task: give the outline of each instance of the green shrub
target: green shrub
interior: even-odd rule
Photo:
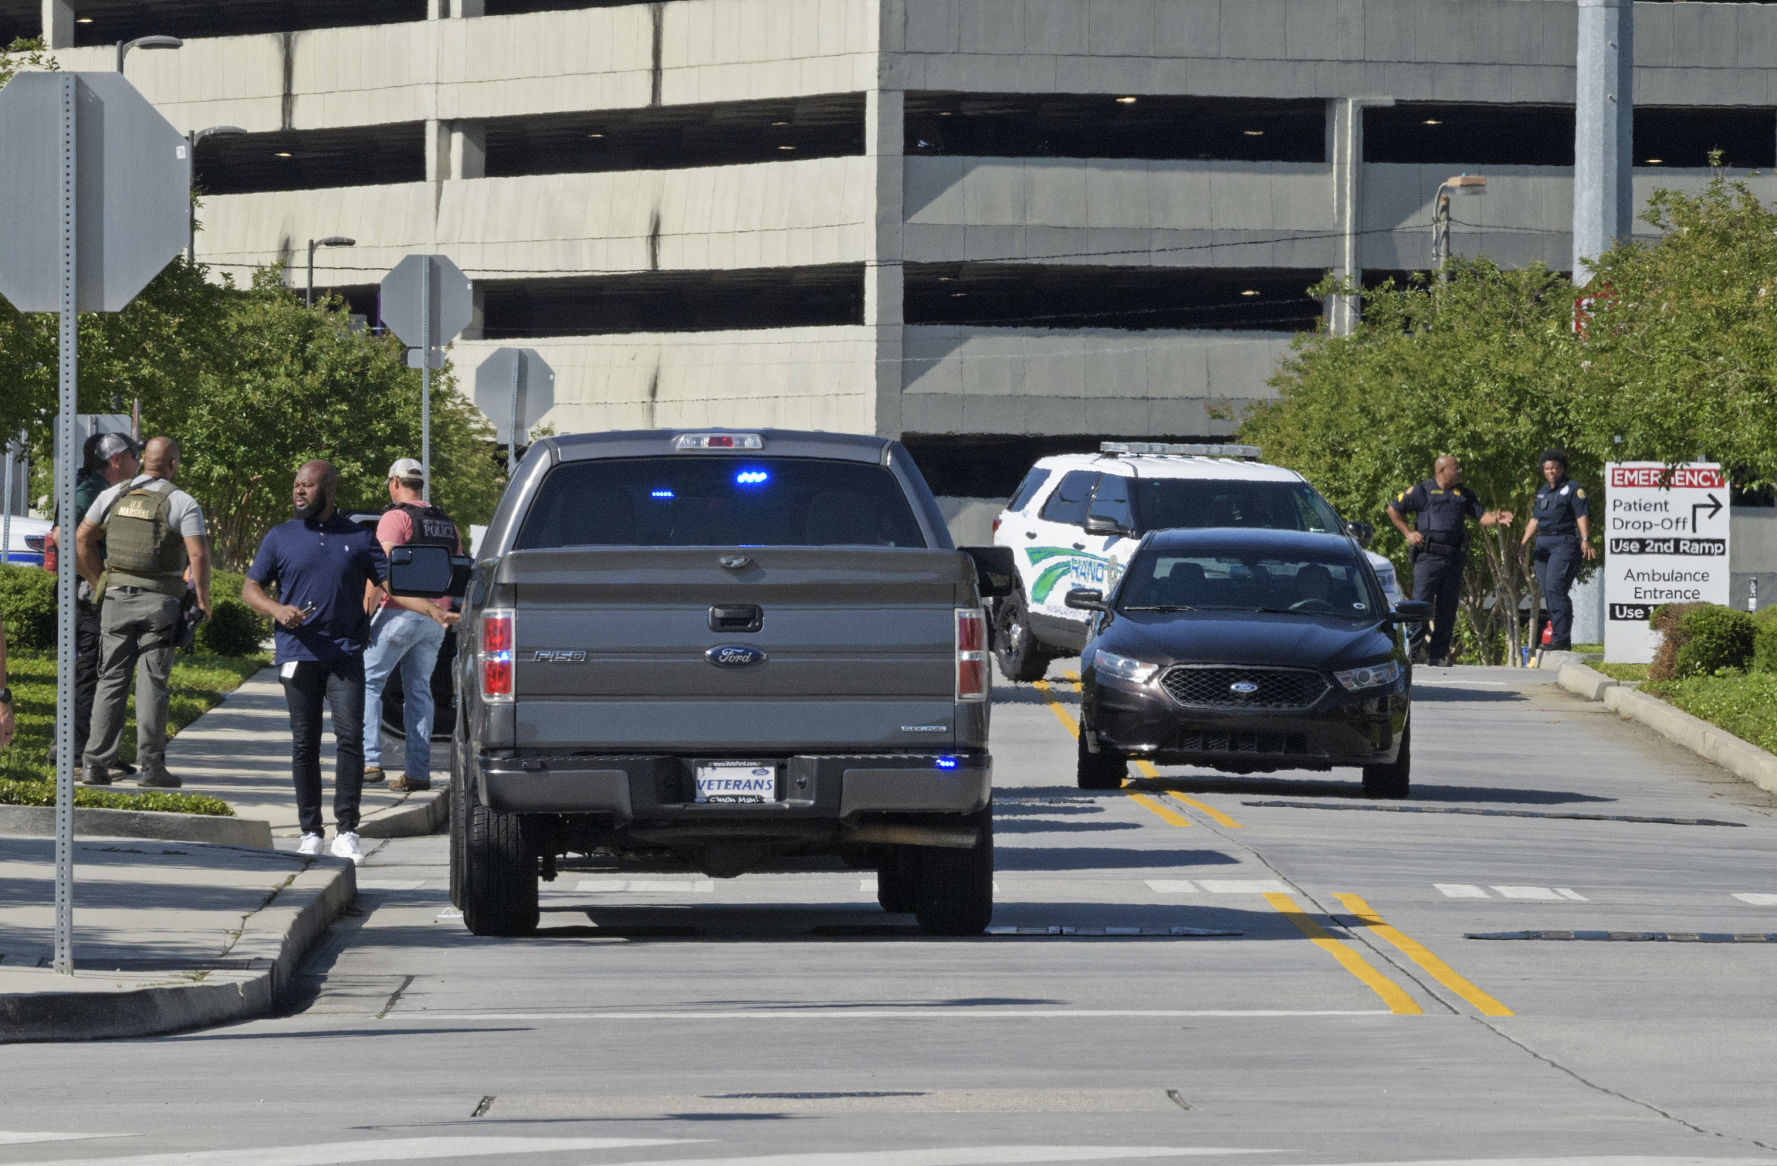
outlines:
[[[195,647],[199,653],[229,656],[244,656],[258,651],[262,642],[269,633],[269,623],[250,608],[241,599],[220,595],[213,590],[211,618],[197,628]]]
[[[0,618],[4,623],[9,647],[20,649],[53,648],[56,642],[56,575],[37,566],[0,566]]]
[[[1656,609],[1653,624],[1663,632],[1662,643],[1648,674],[1652,680],[1672,680],[1712,674],[1722,670],[1747,668],[1753,658],[1756,624],[1752,615],[1732,608],[1711,604],[1674,604]]]
[[[1769,607],[1760,611],[1755,617],[1755,629],[1752,671],[1762,673],[1777,673],[1777,607]]]

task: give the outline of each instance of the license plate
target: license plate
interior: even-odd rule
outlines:
[[[742,804],[776,801],[778,765],[759,761],[718,760],[695,763],[696,802]]]

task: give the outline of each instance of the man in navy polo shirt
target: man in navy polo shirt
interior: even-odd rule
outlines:
[[[370,632],[363,601],[367,584],[383,585],[387,578],[387,559],[374,534],[336,512],[338,472],[330,462],[316,459],[300,467],[293,486],[295,518],[273,528],[262,541],[243,586],[243,601],[272,620],[276,631],[276,662],[286,694],[293,736],[293,776],[302,837],[299,854],[320,854],[323,831],[320,761],[323,700],[331,710],[336,752],[333,855],[361,863],[358,829],[363,777],[364,651]],[[264,588],[276,584],[279,598],[273,600]]]

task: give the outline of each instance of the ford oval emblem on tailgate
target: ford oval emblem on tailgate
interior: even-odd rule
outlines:
[[[1260,686],[1255,683],[1247,681],[1239,681],[1230,685],[1230,691],[1236,694],[1243,695],[1250,695],[1258,692]]]
[[[705,653],[706,659],[714,665],[721,667],[743,667],[763,663],[768,657],[764,651],[748,645],[721,645],[708,649]]]

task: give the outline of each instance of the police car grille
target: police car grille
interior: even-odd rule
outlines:
[[[1275,669],[1175,666],[1164,674],[1161,683],[1171,697],[1182,706],[1209,708],[1240,708],[1282,711],[1307,709],[1322,697],[1329,685],[1319,673],[1294,669]],[[1254,684],[1258,690],[1248,693],[1234,691],[1236,684]]]
[[[1238,731],[1203,728],[1186,728],[1180,732],[1176,748],[1191,752],[1273,754],[1301,756],[1307,752],[1305,735]]]

